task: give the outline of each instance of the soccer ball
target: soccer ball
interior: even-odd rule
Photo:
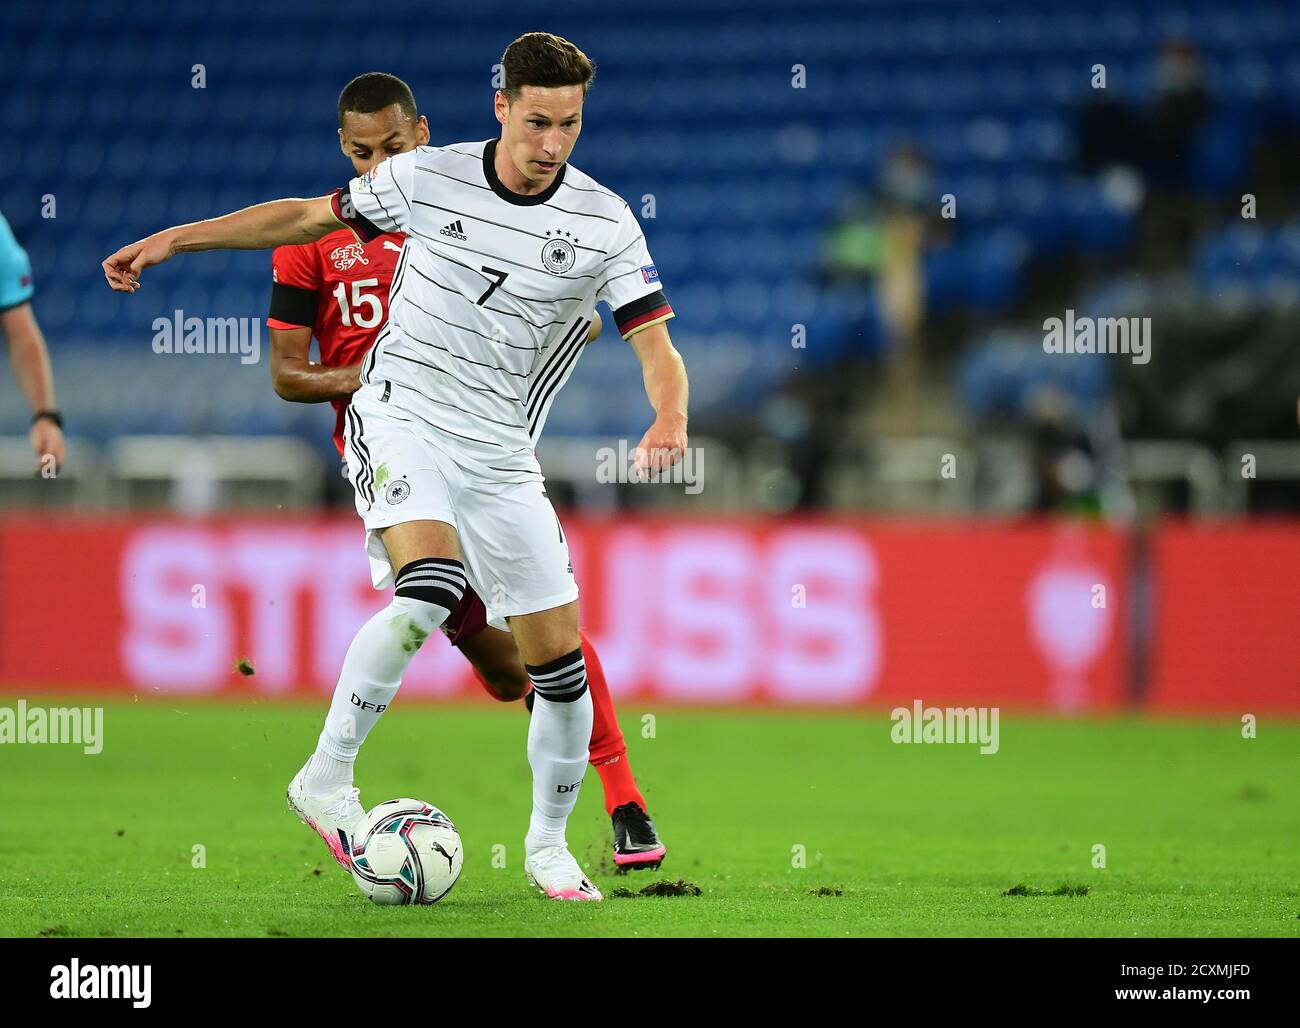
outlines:
[[[417,799],[395,799],[376,805],[356,827],[352,851],[352,874],[361,891],[376,904],[433,904],[445,897],[457,881],[463,865],[463,849],[460,837],[450,819],[436,807]]]

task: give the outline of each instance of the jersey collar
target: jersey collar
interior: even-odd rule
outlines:
[[[500,181],[494,166],[494,157],[498,139],[492,139],[486,144],[483,155],[483,174],[488,184],[496,195],[507,202],[522,206],[531,206],[545,203],[550,200],[562,183],[567,167],[567,162],[560,167],[551,186],[541,193],[525,195],[518,194],[509,189]]]

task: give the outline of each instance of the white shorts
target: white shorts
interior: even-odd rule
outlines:
[[[416,520],[444,521],[456,530],[468,581],[483,601],[491,626],[509,631],[506,618],[550,609],[577,600],[578,594],[566,539],[541,479],[520,484],[505,483],[482,476],[454,461],[439,445],[425,423],[378,400],[379,387],[362,386],[347,409],[344,436],[348,476],[353,485],[357,511],[363,519],[373,587],[381,590],[393,585],[394,573],[378,530]]]

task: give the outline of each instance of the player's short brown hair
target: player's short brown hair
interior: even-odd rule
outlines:
[[[546,32],[530,32],[519,37],[508,45],[501,58],[501,64],[504,75],[502,91],[512,103],[517,100],[524,85],[549,88],[581,84],[585,95],[595,77],[595,64],[574,44],[565,38]]]
[[[339,123],[342,128],[344,114],[349,111],[361,114],[370,114],[396,104],[400,107],[404,115],[415,121],[419,116],[414,96],[408,84],[394,75],[381,72],[369,72],[356,77],[346,85],[339,96],[338,105]]]

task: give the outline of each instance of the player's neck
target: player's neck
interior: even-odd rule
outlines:
[[[553,184],[554,178],[545,183],[536,183],[529,180],[516,168],[502,139],[498,139],[495,149],[493,164],[498,180],[505,188],[519,196],[532,196],[545,191]]]

